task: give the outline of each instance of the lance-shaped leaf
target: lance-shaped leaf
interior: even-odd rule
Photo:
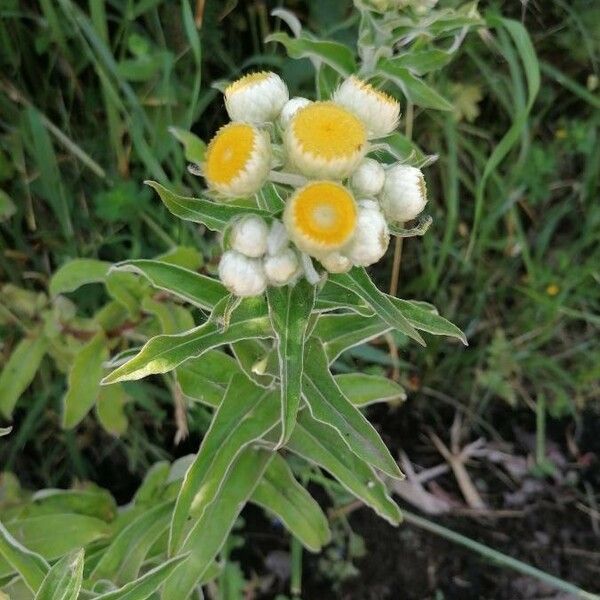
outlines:
[[[375,315],[367,317],[356,314],[328,314],[321,315],[314,330],[313,335],[322,341],[329,363],[333,362],[341,353],[353,347],[364,343],[377,337],[390,330],[390,326]]]
[[[180,547],[186,522],[191,510],[196,518],[200,518],[210,504],[215,500],[231,466],[237,456],[244,447],[262,436],[276,425],[279,415],[279,408],[276,398],[276,392],[263,389],[257,386],[243,375],[237,375],[232,378],[224,398],[215,415],[208,431],[193,462],[187,471],[177,499],[172,519],[169,540],[170,554],[174,554]]]
[[[273,369],[269,370],[269,361],[272,355],[276,357],[271,344],[258,339],[245,339],[231,344],[231,349],[240,367],[246,375],[249,378],[261,387],[269,387],[273,384],[277,369]]]
[[[75,427],[86,415],[96,402],[100,388],[100,383],[103,373],[103,363],[108,357],[108,350],[106,346],[106,339],[103,332],[99,332],[88,342],[84,345],[75,357],[68,378],[68,388],[63,400],[64,411],[63,416],[63,427],[69,429]]]
[[[221,345],[252,337],[266,338],[272,335],[266,304],[261,298],[252,298],[242,301],[234,313],[226,328],[222,326],[223,312],[227,307],[228,296],[219,303],[206,323],[187,332],[173,335],[160,335],[153,338],[146,343],[137,355],[105,377],[103,384],[113,383],[126,380],[136,380],[152,374],[166,373],[191,358],[198,358],[205,352]]]
[[[415,340],[422,345],[426,345],[422,337],[391,301],[389,297],[378,289],[369,277],[364,268],[356,267],[347,273],[332,276],[332,280],[349,289],[354,292],[370,305],[379,317],[391,327],[407,335]]]
[[[189,556],[184,554],[167,560],[148,572],[138,579],[127,584],[117,590],[102,594],[95,597],[95,600],[145,600],[151,596]],[[180,596],[181,599],[186,596]]]
[[[358,457],[343,444],[341,444],[338,432],[331,427],[315,420],[307,410],[302,410],[298,416],[297,425],[288,443],[286,448],[309,461],[318,465],[325,469],[347,489],[373,509],[376,513],[392,524],[397,525],[401,519],[401,514],[399,508],[391,499],[384,485],[369,465]]]
[[[321,342],[313,338],[306,345],[306,361],[303,380],[303,396],[314,418],[329,425],[339,432],[340,438],[357,456],[393,477],[402,477],[402,473],[378,433],[360,411],[350,403],[341,391],[329,370],[329,363]]]
[[[341,309],[350,310],[354,312],[365,316],[369,316],[373,315],[373,309],[361,298],[352,291],[342,286],[328,278],[323,287],[319,291],[317,296],[315,308],[320,312],[324,312]]]
[[[293,535],[310,551],[317,552],[331,540],[331,534],[327,519],[318,504],[300,483],[296,480],[285,460],[276,454],[255,490],[250,500],[276,515]]]
[[[25,337],[19,342],[6,363],[0,375],[0,411],[6,418],[10,418],[18,399],[31,383],[36,373],[47,348],[48,342],[41,332],[37,332],[34,336]]]
[[[93,283],[104,283],[112,263],[93,259],[76,259],[68,262],[58,269],[53,275],[50,281],[49,287],[50,295],[54,296],[68,292],[71,292],[86,284]]]
[[[189,556],[167,581],[163,589],[162,600],[180,600],[187,597],[201,580],[225,542],[241,510],[256,488],[274,454],[269,451],[246,448],[236,460],[219,492],[217,501],[213,502],[196,522],[187,536],[182,547],[182,552],[189,552]]]
[[[130,260],[118,263],[112,269],[138,274],[146,278],[153,287],[169,292],[198,307],[208,310],[212,310],[218,302],[228,295],[227,290],[218,280],[175,265],[158,260]]]
[[[54,564],[46,576],[34,599],[36,600],[77,600],[81,587],[83,577],[84,555],[83,549],[79,549],[67,554]]]
[[[284,445],[293,430],[301,398],[304,350],[305,338],[309,321],[315,300],[315,288],[303,279],[295,285],[269,288],[267,294],[271,324],[276,336],[281,396],[281,419],[282,423],[280,445]]]
[[[7,564],[8,568],[3,569],[0,563],[0,575],[7,575],[13,572],[18,572],[28,587],[33,593],[37,592],[50,568],[50,567],[43,557],[25,547],[8,531],[4,525],[0,521],[0,555]]]
[[[379,402],[384,402],[394,400],[406,400],[406,394],[403,388],[394,381],[385,377],[360,373],[346,373],[344,374],[336,375],[334,379],[342,392],[354,406],[360,407]]]
[[[199,198],[185,197],[178,195],[156,182],[146,181],[148,185],[156,190],[164,204],[171,213],[182,219],[205,225],[208,229],[219,232],[223,231],[233,218],[246,214],[252,214],[269,218],[271,214],[252,206],[243,206],[232,203],[216,202],[207,199]]]

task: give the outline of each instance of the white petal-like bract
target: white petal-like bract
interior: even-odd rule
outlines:
[[[377,262],[383,257],[388,248],[390,236],[386,220],[377,203],[371,200],[363,200],[358,203],[358,221],[355,234],[351,242],[344,250],[344,254],[355,266],[368,266]]]
[[[263,256],[267,250],[267,241],[269,233],[269,229],[263,218],[253,215],[243,216],[231,226],[229,241],[232,249],[238,251],[246,256],[255,258]]]
[[[233,294],[240,297],[247,297],[259,295],[263,293],[267,286],[267,280],[262,263],[261,259],[250,258],[234,250],[229,250],[222,255],[219,265],[219,277],[224,286]]]
[[[427,193],[425,179],[420,169],[406,165],[397,164],[386,171],[385,181],[380,198],[380,204],[385,215],[391,220],[397,222],[405,222],[416,218],[423,210],[427,202]]]
[[[385,179],[385,172],[381,164],[371,158],[365,158],[360,163],[352,175],[350,182],[352,189],[358,197],[373,198],[379,194],[383,186]]]

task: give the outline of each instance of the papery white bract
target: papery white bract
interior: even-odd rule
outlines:
[[[355,234],[344,253],[353,264],[359,266],[368,266],[377,262],[383,257],[388,248],[390,236],[388,226],[377,202],[370,200],[363,200],[358,203],[358,220]]]
[[[380,198],[380,204],[385,215],[392,221],[403,222],[413,219],[421,213],[427,202],[427,193],[425,179],[420,169],[406,165],[397,164],[386,171],[385,181]]]
[[[269,228],[262,218],[254,215],[248,215],[240,219],[233,224],[230,232],[229,241],[232,249],[238,251],[246,256],[255,258],[263,256],[267,250],[267,240],[269,232]]]
[[[371,158],[364,158],[354,172],[350,180],[350,184],[353,190],[358,197],[373,198],[379,194],[383,186],[385,179],[385,172],[383,167],[375,160]]]
[[[264,257],[264,269],[269,283],[275,285],[285,285],[296,279],[300,271],[300,263],[296,252],[290,248],[286,248],[277,254]]]
[[[219,276],[222,283],[233,294],[240,297],[248,297],[262,294],[266,290],[267,284],[267,280],[261,259],[250,258],[234,250],[229,250],[222,255],[219,265]]]

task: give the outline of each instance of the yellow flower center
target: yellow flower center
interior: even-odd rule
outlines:
[[[231,94],[253,85],[261,82],[269,78],[271,74],[270,72],[262,71],[248,74],[231,83],[225,90],[225,95],[227,96]]]
[[[362,151],[366,143],[366,132],[363,123],[349,111],[342,107],[330,102],[315,102],[299,110],[293,118],[291,126],[295,138],[303,150],[326,160],[351,157]]]
[[[230,123],[219,130],[208,146],[205,157],[205,176],[211,182],[219,184],[227,184],[237,177],[247,164],[251,157],[255,143],[255,137],[256,133],[252,126],[242,123]]]
[[[355,203],[349,192],[341,185],[330,182],[315,182],[307,185],[296,193],[290,202],[294,203],[291,208],[294,226],[301,235],[327,248],[339,247],[348,241],[356,228],[357,212]]]
[[[394,98],[388,94],[382,91],[375,88],[370,84],[361,80],[354,76],[351,76],[350,79],[354,85],[360,89],[361,91],[374,97],[378,100],[389,105],[395,106],[398,105],[398,101]]]

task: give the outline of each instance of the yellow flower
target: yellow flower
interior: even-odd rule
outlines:
[[[366,126],[370,137],[382,137],[392,132],[396,127],[399,119],[400,109],[398,101],[387,94],[376,89],[372,85],[352,76],[343,82],[333,95],[333,100],[346,108],[360,118]]]
[[[302,173],[310,177],[340,179],[348,176],[364,156],[367,148],[367,139],[364,124],[353,114],[343,107],[331,102],[314,102],[299,109],[294,115],[284,133],[284,141],[290,161]]]
[[[284,222],[291,240],[304,252],[316,257],[322,256],[342,247],[349,241],[355,232],[357,220],[357,207],[353,197],[348,190],[338,183],[327,181],[312,182],[297,190],[295,194],[288,200],[284,214]]]
[[[250,195],[261,188],[269,173],[271,161],[271,150],[270,141],[267,134],[248,124],[233,122],[222,127],[209,144],[206,152],[203,173],[209,187],[229,197]]]

